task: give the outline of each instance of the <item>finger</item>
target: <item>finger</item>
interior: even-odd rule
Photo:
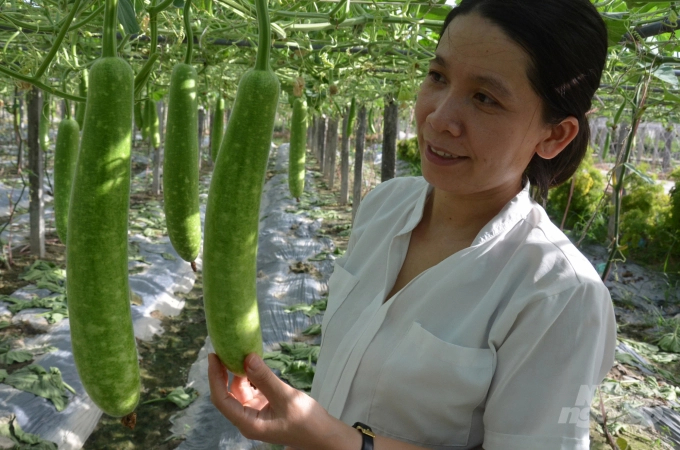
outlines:
[[[291,388],[276,376],[256,353],[251,353],[246,357],[245,362],[246,371],[248,378],[253,385],[268,399],[270,404],[275,405],[283,405],[287,403],[287,398],[289,397]]]
[[[260,393],[258,393],[250,400],[243,405],[254,409],[260,411],[266,407],[269,403],[268,399]]]
[[[233,396],[243,404],[244,404],[253,399],[254,393],[249,381],[247,378],[235,376],[232,381],[229,391]]]
[[[224,398],[229,396],[227,388],[228,378],[228,374],[216,354],[212,353],[208,357],[208,374],[211,397]]]
[[[219,411],[231,422],[240,429],[252,425],[253,419],[257,417],[257,412],[251,408],[244,407],[234,396],[227,391],[227,384],[228,376],[226,370],[216,354],[209,354],[208,361],[208,375],[211,394],[210,397],[212,402]]]

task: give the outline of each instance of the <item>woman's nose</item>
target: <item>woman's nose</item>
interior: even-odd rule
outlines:
[[[434,131],[441,133],[448,133],[455,137],[461,136],[463,130],[462,117],[462,113],[463,105],[461,100],[456,98],[451,92],[440,97],[435,100],[434,109],[430,112],[426,118],[426,123],[430,125]]]

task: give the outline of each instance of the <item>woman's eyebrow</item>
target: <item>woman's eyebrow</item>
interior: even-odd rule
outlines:
[[[507,84],[500,78],[490,75],[474,75],[470,78],[476,83],[489,86],[500,97],[512,98],[513,96]],[[447,67],[447,61],[440,55],[435,54],[434,58],[429,62],[432,64],[436,64],[445,70]]]
[[[504,81],[496,77],[485,75],[476,75],[472,77],[474,81],[480,84],[487,85],[491,87],[499,96],[507,97],[509,98],[513,97],[511,92]]]

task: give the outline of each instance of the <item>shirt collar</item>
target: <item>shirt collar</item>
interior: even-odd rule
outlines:
[[[523,188],[513,199],[509,201],[497,215],[483,227],[473,241],[470,247],[482,244],[502,232],[511,228],[515,225],[529,213],[532,207],[533,201],[530,196],[530,184],[527,179]],[[427,199],[434,187],[425,181],[417,200],[407,219],[406,223],[398,235],[404,234],[412,231],[420,221],[422,217],[425,203]]]

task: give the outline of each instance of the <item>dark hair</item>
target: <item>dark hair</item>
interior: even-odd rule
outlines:
[[[524,172],[531,184],[537,187],[540,196],[545,199],[549,189],[565,182],[574,174],[586,153],[590,134],[586,113],[590,110],[592,99],[599,85],[607,54],[607,29],[600,15],[589,0],[464,0],[446,16],[440,37],[454,18],[461,15],[476,13],[497,25],[529,54],[531,62],[527,75],[532,87],[542,100],[544,106],[543,119],[548,123],[556,124],[571,115],[578,119],[579,132],[572,142],[555,158],[547,160],[535,155]]]

